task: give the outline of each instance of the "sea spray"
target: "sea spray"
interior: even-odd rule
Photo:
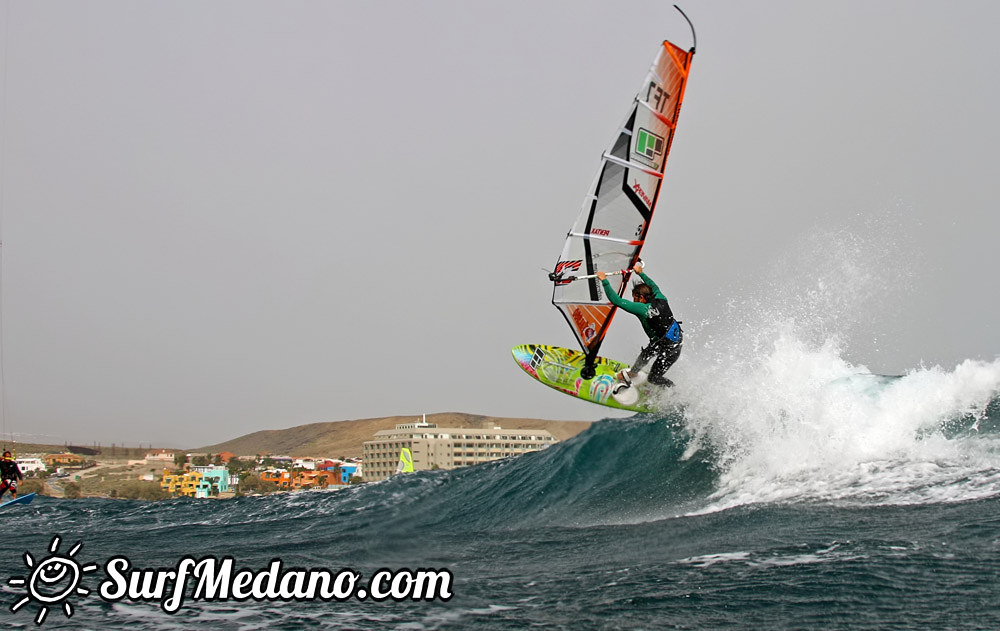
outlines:
[[[939,367],[921,368],[896,377],[877,375],[847,357],[857,353],[857,340],[878,335],[865,328],[864,317],[888,306],[908,275],[897,247],[873,234],[859,237],[844,231],[816,235],[782,259],[768,275],[754,280],[747,295],[732,295],[727,310],[690,337],[681,376],[668,400],[683,411],[683,427],[696,449],[710,449],[719,476],[716,490],[703,510],[717,510],[741,504],[792,500],[919,501],[934,487],[937,495],[953,500],[982,497],[1000,492],[990,471],[1000,465],[992,435],[969,436],[968,430],[980,427],[989,405],[1000,392],[1000,362],[965,361],[950,371]]]

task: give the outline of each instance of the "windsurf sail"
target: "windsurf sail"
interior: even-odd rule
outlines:
[[[592,367],[616,309],[604,295],[602,285],[594,275],[598,271],[622,273],[607,277],[615,291],[622,296],[629,278],[631,269],[637,261],[661,194],[663,174],[674,135],[695,48],[686,51],[668,41],[664,41],[623,122],[602,156],[600,168],[585,198],[581,212],[569,231],[554,270],[549,276],[554,285],[552,302],[565,317],[587,357],[587,369],[583,377],[593,376]]]
[[[410,473],[414,472],[412,457],[412,454],[409,448],[403,447],[401,450],[397,467],[395,474],[404,473]]]

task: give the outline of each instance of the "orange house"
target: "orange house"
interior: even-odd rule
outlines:
[[[275,483],[280,488],[289,489],[292,483],[291,475],[288,471],[282,470],[266,470],[260,474],[260,478],[262,481]]]
[[[48,466],[71,466],[84,464],[85,460],[84,458],[75,454],[64,453],[60,454],[49,454],[44,456],[43,459]]]
[[[292,482],[292,488],[300,489],[315,488],[324,488],[332,484],[336,484],[340,483],[339,477],[328,471],[307,471],[297,473]]]

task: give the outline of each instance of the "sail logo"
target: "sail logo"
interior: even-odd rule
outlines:
[[[571,315],[575,324],[581,335],[585,344],[589,344],[596,336],[597,332],[595,324],[587,320],[586,318],[579,308],[577,308],[572,311]]]
[[[566,285],[571,283],[574,277],[562,278],[562,274],[569,272],[578,272],[582,265],[582,260],[574,260],[572,261],[559,261],[556,266],[555,271],[550,275],[550,279],[555,281],[556,285]]]
[[[634,154],[640,162],[654,168],[658,169],[660,165],[659,159],[663,156],[665,144],[665,138],[641,127],[636,135]]]
[[[632,188],[635,193],[644,201],[647,207],[652,207],[652,202],[648,196],[642,188],[638,181],[635,181]]]
[[[646,101],[655,112],[663,113],[670,99],[671,95],[656,83],[650,80],[647,90]]]

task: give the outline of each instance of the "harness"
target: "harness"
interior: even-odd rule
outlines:
[[[672,311],[667,300],[654,298],[650,303],[650,307],[647,313],[647,323],[655,335],[654,339],[664,338],[673,343],[678,343],[682,340],[683,332],[680,326],[681,322],[677,321],[673,316]]]
[[[0,479],[5,481],[17,479],[16,466],[15,461],[3,459],[4,460],[0,460]]]

